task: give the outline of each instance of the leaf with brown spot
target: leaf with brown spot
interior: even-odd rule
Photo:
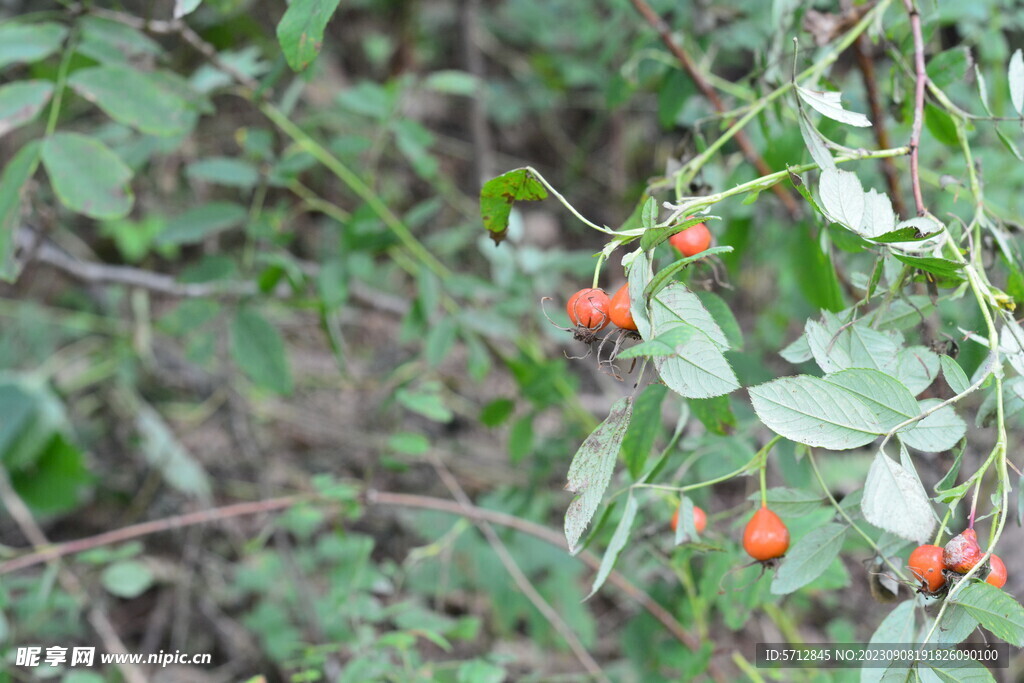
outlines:
[[[322,47],[325,27],[338,7],[340,0],[292,0],[277,27],[277,37],[289,66],[295,71],[302,71],[316,58]]]
[[[569,469],[566,490],[577,495],[567,509],[564,525],[566,538],[570,550],[575,551],[580,538],[593,517],[609,484],[621,446],[632,416],[633,400],[627,397],[619,400],[612,408],[608,416],[583,443],[575,455]]]
[[[489,180],[483,187],[480,194],[480,210],[484,225],[490,233],[491,238],[497,245],[502,241],[507,233],[510,212],[515,201],[531,201],[545,199],[548,195],[547,190],[527,168],[519,168]]]

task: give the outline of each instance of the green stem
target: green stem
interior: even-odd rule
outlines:
[[[397,237],[410,252],[433,273],[440,278],[447,278],[452,275],[451,271],[443,264],[418,240],[404,223],[359,176],[324,147],[291,121],[287,116],[271,103],[263,102],[258,105],[261,112],[296,143],[322,164],[362,199]]]
[[[45,132],[46,137],[52,135],[56,129],[62,104],[63,96],[66,86],[71,60],[75,53],[74,44],[77,38],[77,26],[72,28],[66,43],[65,50],[59,65]]]
[[[752,104],[750,110],[737,121],[702,153],[693,159],[676,172],[674,181],[677,197],[682,195],[681,188],[691,181],[697,173],[717,151],[747,124],[770,104],[793,89],[797,82],[817,77],[841,55],[887,8],[892,0],[881,0],[876,6],[865,14],[860,21],[837,42],[823,58],[799,74],[796,79],[788,81]],[[668,185],[671,179],[667,178],[657,184],[651,186],[651,190]]]
[[[888,557],[883,554],[874,540],[864,531],[859,527],[842,507],[835,498],[828,487],[821,474],[812,450],[808,449],[808,459],[811,465],[816,478],[823,491],[829,499],[833,506],[839,514],[868,544],[880,558],[884,561],[900,580],[906,580],[900,568],[895,565]]]

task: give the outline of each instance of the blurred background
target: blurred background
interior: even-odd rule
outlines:
[[[131,172],[132,209],[113,219],[73,212],[41,171],[28,180],[18,220],[6,223],[18,248],[0,301],[0,571],[0,680],[33,680],[40,673],[13,666],[19,644],[112,647],[96,626],[107,622],[129,652],[211,652],[212,665],[141,669],[146,681],[413,681],[738,680],[750,673],[754,642],[864,642],[893,607],[872,598],[873,554],[851,533],[843,554],[818,581],[788,597],[773,596],[737,545],[757,478],[743,477],[692,492],[711,520],[703,543],[675,546],[668,525],[679,499],[669,491],[647,490],[615,579],[586,601],[596,566],[557,546],[570,494],[562,489],[571,456],[618,398],[639,391],[648,413],[631,430],[605,504],[668,446],[669,460],[654,481],[673,486],[715,478],[741,467],[768,439],[742,390],[723,401],[688,402],[620,369],[617,379],[547,318],[565,325],[564,301],[591,281],[602,240],[554,199],[516,204],[507,240],[495,246],[481,225],[477,196],[484,180],[525,164],[538,169],[587,219],[612,228],[636,227],[648,188],[709,145],[736,114],[820,57],[866,8],[823,2],[741,0],[649,3],[724,102],[719,113],[633,3],[626,0],[349,0],[327,26],[319,59],[296,75],[283,57],[274,32],[287,5],[271,0],[204,0],[179,29],[172,2],[1,2],[1,26],[53,24],[70,29],[58,48],[38,58],[14,55],[16,40],[0,41],[0,86],[111,64],[160,75],[181,110],[157,112],[148,133],[68,87],[53,124],[105,144]],[[714,243],[735,248],[684,275],[742,346],[728,355],[743,386],[810,369],[778,356],[818,311],[850,307],[874,260],[864,245],[821,223],[786,183],[792,208],[771,192],[735,197],[712,207]],[[994,113],[1010,109],[1004,66],[1024,34],[1024,9],[1009,0],[922,4],[931,75],[959,105],[980,115],[975,68],[985,75]],[[910,28],[901,6],[892,6],[866,39],[842,53],[819,87],[842,90],[844,105],[881,123],[889,138],[821,119],[820,131],[852,150],[904,145],[910,135]],[[962,160],[949,117],[929,104],[921,149],[925,193],[935,216],[969,218]],[[991,205],[1016,243],[1024,168],[991,124],[981,123],[970,134]],[[770,459],[769,484],[802,492],[779,509],[795,537],[833,513],[800,451],[783,441]],[[790,96],[778,99],[744,130],[771,171],[809,162]],[[29,546],[80,539],[132,525],[247,502],[257,506],[200,524],[170,521],[158,533],[89,543],[58,563],[4,568]],[[952,349],[969,376],[985,352],[959,332],[982,326],[962,302],[942,300],[935,315],[904,330],[912,342]],[[761,175],[731,141],[683,192],[689,196],[718,192]],[[818,455],[829,488],[841,501],[861,488],[873,451]],[[50,124],[48,107],[22,121],[0,111],[0,159],[6,165]],[[907,161],[899,158],[891,181],[880,161],[858,162],[856,173],[912,213]],[[1001,542],[1012,594],[1022,589],[1021,530],[1013,523]],[[111,666],[46,672],[71,683],[124,680],[125,671]],[[972,472],[995,439],[991,427],[971,427],[962,470]],[[948,472],[955,454],[914,455],[927,488]],[[600,558],[622,511],[617,497],[587,549]],[[599,278],[609,294],[625,281],[617,251]],[[859,680],[859,671],[799,671],[799,680]],[[647,608],[657,602],[685,631],[682,638]],[[503,514],[484,532],[476,508]],[[999,131],[1019,147],[1020,129],[1012,122]],[[981,394],[961,412],[972,426]],[[1024,282],[994,282],[1020,296]],[[588,673],[582,647],[604,673]],[[951,396],[940,380],[926,396]],[[654,196],[674,201],[670,182]],[[1024,400],[1009,408],[1016,427]]]

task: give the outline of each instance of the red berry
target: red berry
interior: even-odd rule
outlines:
[[[702,533],[705,531],[707,524],[707,516],[704,510],[696,505],[693,507],[694,523],[694,527],[698,533]],[[674,532],[678,529],[680,511],[677,507],[671,522],[671,527]]]
[[[939,591],[946,582],[943,572],[944,566],[943,556],[944,552],[942,547],[934,545],[921,545],[914,549],[908,558],[908,566],[914,577],[920,581],[923,587],[933,593]]]
[[[678,250],[683,256],[688,257],[698,254],[706,250],[710,246],[712,239],[710,231],[704,223],[699,223],[671,236],[669,239],[670,244]]]
[[[788,550],[790,540],[788,528],[776,514],[763,505],[754,514],[746,526],[743,538],[743,547],[748,554],[755,559],[763,562],[780,557]]]
[[[990,559],[990,572],[986,579],[986,582],[998,588],[1002,588],[1005,584],[1007,580],[1007,569],[1003,561],[997,555],[993,554]]]
[[[627,283],[618,290],[610,300],[609,315],[611,322],[621,329],[636,331],[637,327],[632,315],[630,308],[630,299]]]
[[[976,534],[973,528],[969,528],[953,538],[944,546],[943,561],[946,568],[962,574],[971,570],[979,561],[984,554],[981,550],[977,540]]]
[[[609,322],[609,311],[610,301],[606,293],[600,289],[588,288],[577,291],[568,301],[566,310],[570,320],[573,325],[595,331],[603,329]]]

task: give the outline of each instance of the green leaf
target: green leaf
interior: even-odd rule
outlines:
[[[653,227],[647,227],[640,239],[640,248],[646,251],[653,249],[674,235],[691,227],[719,217],[715,216],[700,216],[698,217],[689,217],[682,222],[661,228]],[[652,197],[645,206],[644,221],[650,219],[652,223],[657,220],[657,205]],[[648,207],[652,206],[653,201],[654,213],[648,216]],[[707,252],[701,252],[698,256],[703,256]]]
[[[655,366],[668,387],[685,398],[709,398],[729,393],[740,386],[732,369],[722,352],[728,348],[728,339],[697,297],[684,286],[677,283],[668,286],[650,301],[651,336],[656,338],[672,330],[680,329],[689,336],[688,340],[675,347],[675,355],[655,358]]]
[[[49,101],[53,92],[53,83],[45,80],[30,80],[16,82],[0,87],[0,137],[15,129],[32,121]]]
[[[1024,647],[1024,607],[1008,593],[985,582],[973,581],[956,593],[952,602],[961,605],[988,630],[994,635],[1017,647]]]
[[[816,129],[801,108],[798,117],[798,121],[802,138],[813,160],[822,170],[827,169],[835,169],[835,164],[832,155],[829,151],[822,136]]]
[[[173,19],[180,19],[196,10],[203,0],[175,0]]]
[[[81,96],[94,103],[114,120],[149,134],[160,136],[178,135],[187,131],[193,123],[190,104],[150,75],[125,65],[109,64],[75,71],[68,80],[68,84]]]
[[[944,88],[956,82],[964,80],[972,60],[965,46],[957,46],[930,57],[926,67],[926,71],[929,78],[937,87]]]
[[[1014,141],[1007,136],[997,124],[994,127],[998,137],[1005,147],[1009,151],[1020,161],[1024,161],[1024,157]]]
[[[777,433],[796,442],[832,450],[847,450],[868,444],[883,432],[874,413],[855,396],[841,387],[810,375],[781,378],[748,389],[755,412],[764,424]]]
[[[502,398],[491,401],[480,410],[479,419],[485,426],[493,428],[499,426],[510,418],[515,409],[515,401],[505,398]]]
[[[1024,54],[1021,49],[1017,49],[1013,54],[1009,62],[1008,73],[1008,80],[1011,96],[1011,101],[1015,109],[1019,115],[1024,115]]]
[[[17,265],[14,260],[15,244],[14,238],[21,226],[21,215],[22,189],[37,167],[40,156],[41,144],[37,139],[22,147],[7,164],[0,175],[0,279],[12,283],[17,277]]]
[[[820,91],[810,90],[798,85],[796,89],[800,98],[815,110],[829,118],[856,127],[868,127],[872,125],[870,121],[865,115],[843,109],[841,101],[841,93],[833,91]]]
[[[962,605],[950,604],[947,608],[939,627],[935,630],[934,642],[942,644],[954,644],[959,643],[966,639],[979,625],[978,620],[967,611]]]
[[[112,594],[118,597],[129,599],[137,597],[146,591],[154,582],[153,572],[144,563],[134,560],[126,560],[109,565],[101,574],[101,581],[105,589]]]
[[[603,585],[614,567],[619,555],[629,539],[639,506],[635,496],[630,491],[622,515],[602,559],[590,591],[585,599],[592,597]]]
[[[734,247],[728,246],[712,247],[692,256],[681,258],[659,271],[644,290],[644,298],[648,299],[658,293],[672,282],[677,272],[694,262],[702,260],[710,256],[732,252]]]
[[[159,412],[132,391],[121,389],[116,395],[116,399],[125,407],[124,412],[133,416],[135,429],[139,437],[139,447],[150,466],[157,470],[169,485],[181,492],[205,501],[209,500],[211,487],[208,475],[193,455],[178,438],[171,427]]]
[[[793,545],[788,551],[772,582],[771,592],[780,595],[792,593],[822,575],[839,553],[847,530],[846,525],[830,523],[810,531]]]
[[[65,206],[75,212],[97,219],[113,219],[122,217],[130,211],[134,201],[129,183],[133,173],[116,154],[96,138],[69,132],[57,132],[43,141],[41,157],[56,195]]]
[[[824,500],[821,494],[805,490],[782,487],[773,487],[766,491],[768,506],[777,514],[783,517],[801,517],[815,512],[822,507]],[[761,499],[760,491],[757,491],[748,496],[748,500],[760,505]]]
[[[509,216],[514,202],[540,200],[547,197],[547,190],[533,175],[528,168],[519,168],[489,180],[482,188],[480,194],[480,209],[483,222],[493,241],[497,244],[503,240],[507,232]]]
[[[211,202],[187,210],[169,221],[156,239],[157,245],[181,245],[198,243],[210,236],[237,226],[244,221],[248,211],[241,205],[229,202]]]
[[[720,296],[708,291],[698,291],[694,293],[721,328],[727,339],[731,350],[742,351],[744,343],[742,331],[736,318],[729,306]]]
[[[642,342],[619,352],[616,356],[617,359],[628,359],[640,357],[649,357],[656,358],[676,355],[686,342],[692,339],[698,332],[694,327],[687,325],[674,327],[648,341]]]
[[[678,522],[676,526],[674,537],[674,545],[680,545],[687,542],[695,542],[700,538],[695,525],[695,519],[694,504],[690,498],[683,496],[677,509],[678,517]]]
[[[324,36],[324,29],[339,5],[340,0],[292,0],[277,27],[277,36],[287,62],[294,71],[302,71],[316,58],[320,51]]]
[[[915,599],[910,599],[903,602],[896,606],[882,621],[871,637],[869,643],[871,645],[880,645],[902,643],[916,643]],[[866,667],[861,669],[860,683],[879,683],[887,673],[884,668]]]
[[[647,386],[635,400],[632,419],[624,437],[621,451],[623,459],[634,480],[641,476],[647,459],[656,439],[662,428],[662,420],[661,407],[668,388],[664,385],[655,383]]]
[[[953,448],[966,432],[966,422],[956,414],[952,406],[945,406],[911,426],[897,433],[901,441],[908,446],[924,452],[941,452]],[[918,413],[923,412],[942,402],[938,399],[927,399],[920,402]]]
[[[85,15],[77,20],[81,32],[76,48],[77,52],[101,63],[145,63],[162,54],[163,50],[159,44],[143,33],[122,23],[93,16]]]
[[[707,399],[687,399],[693,413],[709,432],[725,436],[730,434],[736,426],[737,420],[732,410],[730,401],[728,396],[720,396]]]
[[[865,210],[865,194],[860,180],[857,175],[848,171],[827,169],[822,171],[819,183],[819,193],[822,205],[827,217],[834,222],[839,223],[856,232],[860,230]]]
[[[459,330],[458,321],[452,317],[443,317],[430,327],[424,340],[424,357],[430,367],[438,367],[454,346]]]
[[[903,422],[919,414],[920,410],[916,401],[908,389],[896,379],[880,371],[863,368],[853,368],[826,375],[822,380],[841,387],[857,398],[872,412],[881,431],[886,432]]]
[[[657,225],[659,216],[659,206],[657,200],[653,197],[648,197],[644,203],[642,208],[641,221],[641,225],[645,228],[649,230],[653,228]]]
[[[221,185],[248,189],[256,185],[259,180],[259,173],[254,165],[241,159],[225,157],[211,157],[190,163],[186,169],[187,176],[191,179]]]
[[[46,22],[33,24],[20,24],[8,23],[0,26],[0,68],[19,62],[36,62],[56,52],[61,47],[68,30],[59,24]]]
[[[406,408],[438,422],[450,422],[454,416],[450,409],[445,404],[438,384],[428,382],[417,388],[401,388],[395,394],[395,399]]]
[[[292,380],[283,340],[277,330],[255,310],[251,308],[240,308],[233,319],[231,327],[231,352],[235,363],[256,385],[279,394],[289,394],[292,390]]]
[[[890,458],[881,449],[876,455],[867,476],[861,508],[865,518],[872,525],[905,539],[925,543],[930,538],[936,523],[929,499],[920,481],[915,474]]]
[[[566,512],[564,528],[567,544],[571,551],[576,551],[579,540],[592,518],[610,481],[617,457],[632,415],[633,402],[631,398],[623,398],[616,402],[606,419],[587,438],[574,456],[568,472],[566,490],[575,495]]]
[[[898,260],[917,269],[922,270],[937,276],[941,279],[958,283],[965,281],[959,271],[963,268],[963,264],[951,260],[934,257],[909,256],[893,252],[893,256]]]

